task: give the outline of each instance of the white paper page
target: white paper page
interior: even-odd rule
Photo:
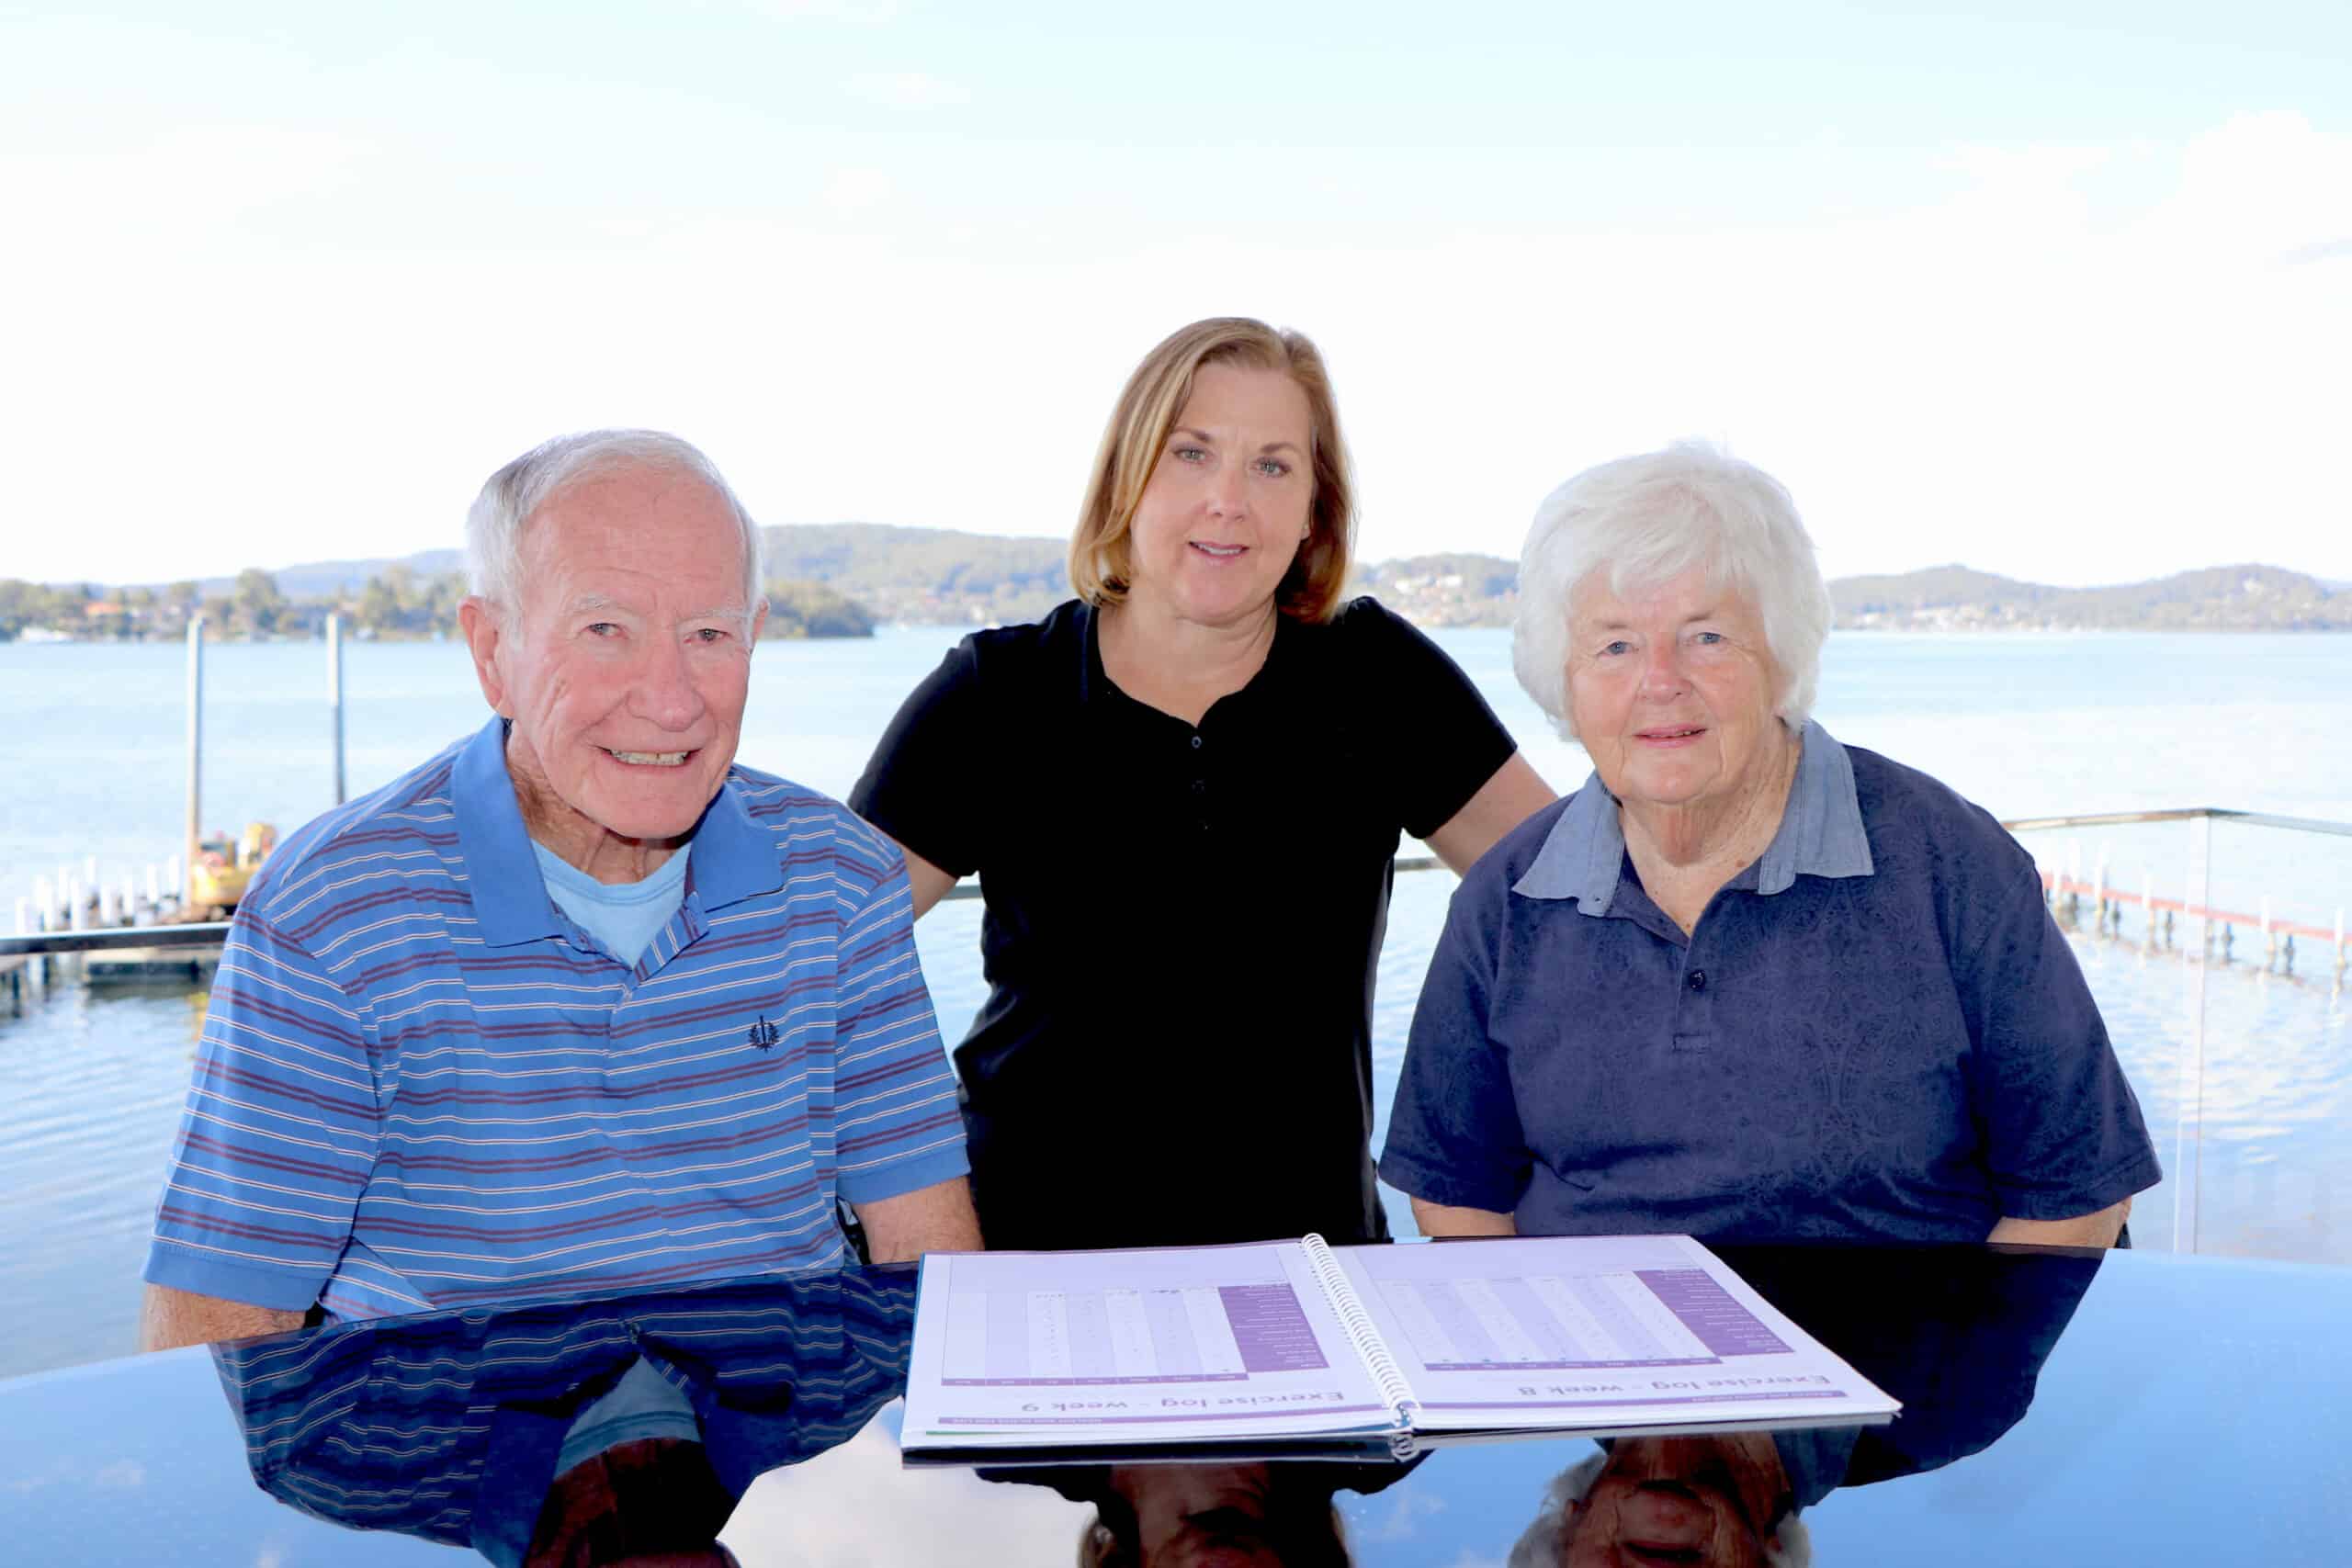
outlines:
[[[1424,1431],[1562,1426],[1593,1428],[1754,1422],[1792,1425],[1878,1419],[1898,1406],[1767,1303],[1700,1244],[1683,1236],[1508,1238],[1504,1239],[1339,1248],[1334,1251],[1417,1399],[1416,1427]]]
[[[1162,1443],[1208,1438],[1389,1430],[1396,1423],[1295,1243],[1109,1252],[928,1254],[922,1264],[903,1439],[909,1449],[1112,1442]]]

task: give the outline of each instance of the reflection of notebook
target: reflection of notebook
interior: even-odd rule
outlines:
[[[1899,1406],[1764,1301],[1702,1245],[1685,1236],[1520,1238],[1332,1248],[1312,1235],[1298,1243],[1097,1252],[930,1254],[923,1260],[902,1446],[910,1457],[965,1458],[1090,1447],[1288,1446],[1377,1441],[1402,1454],[1444,1436],[1857,1424],[1888,1418]]]

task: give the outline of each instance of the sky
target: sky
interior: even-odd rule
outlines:
[[[1537,502],[1583,467],[1688,435],[1715,440],[1790,485],[1832,576],[1959,563],[2042,581],[2098,584],[2250,559],[2351,581],[2352,5],[2278,4],[1611,5],[928,3],[924,0],[673,0],[662,5],[0,5],[0,419],[10,481],[0,502],[0,578],[141,582],[456,546],[471,494],[502,462],[554,433],[618,423],[673,429],[711,453],[763,523],[869,521],[1008,534],[1066,534],[1100,430],[1126,372],[1168,331],[1205,314],[1249,313],[1309,333],[1329,360],[1360,480],[1363,559],[1464,548],[1515,557]]]

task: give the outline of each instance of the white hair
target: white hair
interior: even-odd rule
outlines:
[[[1567,1466],[1548,1483],[1539,1512],[1510,1551],[1505,1568],[1555,1568],[1564,1560],[1575,1508],[1581,1505],[1606,1468],[1609,1454],[1597,1451]],[[1767,1568],[1810,1568],[1813,1554],[1809,1529],[1793,1510],[1772,1524],[1770,1533],[1763,1544]]]
[[[544,443],[499,468],[485,483],[469,509],[467,523],[467,550],[469,591],[493,607],[503,620],[511,618],[519,602],[523,535],[536,514],[572,483],[615,468],[639,466],[681,473],[705,483],[725,504],[741,531],[746,622],[763,600],[763,540],[758,528],[712,460],[690,443],[663,432],[638,429],[604,429],[560,436]]]
[[[1735,588],[1756,608],[1782,684],[1774,711],[1792,729],[1801,728],[1810,714],[1833,607],[1808,537],[1787,490],[1761,469],[1699,442],[1679,442],[1661,451],[1621,458],[1587,469],[1558,487],[1539,506],[1523,550],[1519,577],[1512,661],[1521,685],[1568,740],[1577,739],[1567,696],[1566,669],[1572,597],[1589,577],[1605,571],[1610,590],[1620,597],[1661,586],[1693,569],[1704,571],[1713,586]]]

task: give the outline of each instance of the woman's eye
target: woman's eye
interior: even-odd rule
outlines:
[[[1196,463],[1204,459],[1206,456],[1204,449],[1193,446],[1181,446],[1171,450],[1171,455],[1181,461],[1190,463]]]
[[[1261,459],[1258,466],[1261,472],[1270,478],[1281,478],[1291,472],[1291,466],[1286,462],[1277,458],[1269,457]]]

